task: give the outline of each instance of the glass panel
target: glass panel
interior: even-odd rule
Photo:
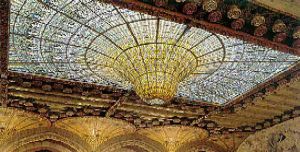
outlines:
[[[180,79],[176,95],[193,100],[223,104],[228,102],[278,73],[283,71],[299,61],[299,57],[284,53],[268,48],[256,45],[234,38],[218,34],[214,34],[199,28],[190,27],[141,13],[119,8],[111,5],[92,0],[62,0],[58,1],[54,0],[12,0],[10,28],[10,37],[9,68],[12,71],[24,72],[78,81],[88,82],[113,86],[124,89],[135,89],[132,82],[136,77],[144,78],[136,83],[142,87],[150,81],[156,81],[164,84],[156,86],[173,85],[170,83]],[[152,71],[160,71],[156,74],[150,74]],[[148,77],[142,75],[148,73]],[[117,64],[121,68],[116,68]]]

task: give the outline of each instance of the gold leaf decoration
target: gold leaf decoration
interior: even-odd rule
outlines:
[[[180,126],[166,126],[164,127],[157,127],[145,129],[138,131],[139,134],[146,136],[152,139],[153,140],[157,141],[164,145],[168,150],[170,152],[174,152],[180,147],[186,143],[193,141],[200,140],[202,140],[208,137],[208,134],[206,130],[199,128]]]
[[[76,118],[70,118],[62,119],[58,121],[54,124],[54,126],[69,131],[78,135],[86,141],[91,147],[94,150],[101,144],[106,141],[114,137],[122,135],[127,134],[133,133],[135,131],[135,127],[132,125],[124,121],[109,118],[87,117],[78,117]]]

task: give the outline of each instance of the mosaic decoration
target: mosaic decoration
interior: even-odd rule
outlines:
[[[208,32],[202,29],[176,23],[141,13],[136,12],[95,1],[83,0],[70,1],[40,0],[14,0],[11,4],[9,70],[14,71],[38,74],[64,79],[87,82],[116,87],[127,90],[134,90],[144,99],[149,95],[146,91],[149,86],[153,82],[165,82],[161,85],[155,84],[155,88],[159,88],[159,97],[166,94],[165,100],[174,96],[183,97],[194,100],[223,104],[228,102],[278,73],[288,69],[292,65],[299,61],[299,57],[283,53],[267,48],[248,43],[238,39]],[[137,78],[144,72],[149,77]],[[149,74],[153,71],[161,75]],[[158,60],[162,63],[153,63]],[[168,69],[172,74],[168,75]],[[157,58],[153,61],[151,57]]]

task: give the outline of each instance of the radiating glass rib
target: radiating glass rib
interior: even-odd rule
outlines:
[[[138,44],[139,46],[139,43],[135,35],[134,35],[132,30],[128,22],[124,17],[119,11],[116,7],[114,7],[115,9],[119,14],[125,23],[127,27],[128,28],[130,33],[134,40],[137,46]],[[141,50],[142,49],[138,48],[139,50],[139,54],[142,58],[142,59],[144,66],[145,68],[146,66],[143,55],[142,56]],[[131,62],[132,62],[128,55],[127,56],[126,51],[124,51],[125,54]],[[138,73],[140,74],[138,75],[141,75],[141,73],[139,73],[139,70],[138,72],[136,69],[137,74]],[[134,66],[134,64],[131,65],[135,67],[133,68],[137,68]],[[140,80],[140,84],[142,85],[142,83]],[[148,77],[147,75],[147,79],[148,81]],[[144,90],[143,90],[144,92],[146,91]]]
[[[114,26],[112,25],[108,22],[105,21],[104,18],[103,19],[100,15],[102,14],[98,14],[98,13],[93,11],[93,10],[80,0],[79,0],[83,6],[89,10],[93,13],[98,17],[104,20],[106,24],[110,25],[112,27]]]
[[[76,45],[72,44],[59,41],[45,38],[43,38],[31,35],[29,36],[23,34],[17,33],[10,33],[16,35],[23,37],[30,38],[40,39],[38,40],[43,41],[47,41],[55,43],[62,44],[66,46],[70,46],[82,48],[86,49],[88,47],[79,46],[81,45]]]
[[[191,50],[202,43],[202,42],[206,40],[210,37],[214,35],[212,34],[209,35],[205,37],[196,44],[190,48],[188,49]]]

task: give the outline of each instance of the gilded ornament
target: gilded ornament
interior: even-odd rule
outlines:
[[[231,19],[237,19],[241,16],[242,12],[237,5],[232,5],[231,7],[230,5],[229,11],[227,13],[228,18]]]
[[[121,54],[117,59],[110,64],[113,65],[113,69],[116,70],[118,75],[129,81],[133,85],[137,95],[147,103],[152,105],[157,104],[161,105],[169,103],[176,93],[178,88],[179,83],[192,74],[196,69],[198,65],[198,60],[194,53],[190,51],[182,50],[176,47],[169,47],[169,45],[164,44],[158,46],[159,49],[152,48],[148,45],[140,48],[133,48],[127,51],[128,55]],[[174,50],[179,53],[174,54],[172,53]],[[132,69],[132,63],[135,66]],[[141,55],[140,51],[144,52]],[[191,46],[186,46],[187,48]],[[130,57],[131,63],[129,60]]]
[[[25,101],[24,106],[28,107],[32,107],[33,105],[33,103],[31,102],[26,102]]]
[[[67,118],[59,120],[54,124],[55,127],[69,131],[78,135],[79,136],[88,143],[91,147],[91,151],[93,151],[100,145],[106,141],[113,138],[118,136],[132,133],[135,131],[135,127],[129,123],[126,122],[121,120],[107,118],[91,117],[93,116],[89,117],[81,117]]]
[[[42,114],[44,114],[49,110],[43,107],[42,108],[38,108],[38,112]]]
[[[51,119],[55,120],[59,118],[59,116],[55,114],[51,114],[50,116],[50,120]]]
[[[295,39],[299,39],[300,37],[300,26],[297,26],[295,30],[294,29],[293,38]]]
[[[8,139],[17,133],[21,131],[23,131],[31,129],[35,129],[41,127],[48,127],[51,125],[49,121],[47,119],[35,114],[15,109],[11,108],[0,108],[0,145]]]
[[[281,20],[276,20],[272,28],[272,31],[276,33],[283,32],[287,29],[285,28],[287,28],[285,23]]]
[[[170,152],[174,152],[178,150],[180,147],[186,143],[194,141],[206,139],[208,136],[208,132],[205,130],[200,128],[183,126],[165,126],[163,127],[154,127],[141,130],[138,131],[139,134],[142,135],[146,136],[151,139],[159,142],[164,145],[166,149]]]
[[[208,11],[206,12],[210,12],[217,9],[218,5],[218,4],[216,0],[205,0],[203,3],[203,10]]]
[[[261,15],[257,14],[258,15],[255,15],[251,21],[251,24],[256,27],[260,26],[261,25],[265,24],[265,17]]]
[[[72,110],[68,110],[66,113],[67,116],[73,116],[75,114]]]

